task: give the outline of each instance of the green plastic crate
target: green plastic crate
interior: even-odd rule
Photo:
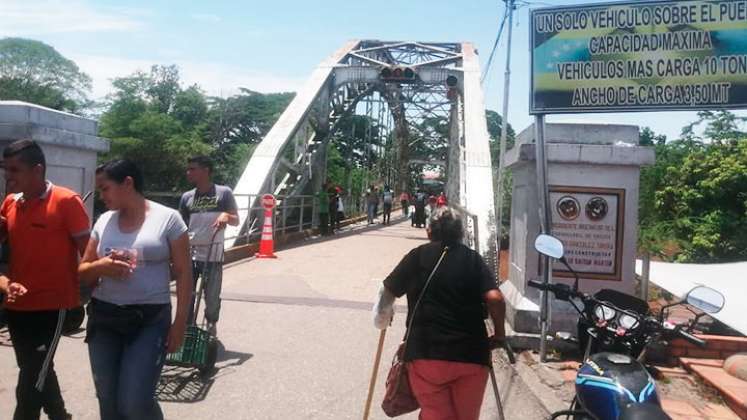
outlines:
[[[213,339],[207,331],[191,324],[186,330],[182,346],[175,352],[167,354],[166,361],[167,365],[190,367],[204,367],[208,361],[208,348],[211,341]]]

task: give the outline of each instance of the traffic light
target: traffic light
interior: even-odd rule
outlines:
[[[451,101],[456,101],[459,95],[459,91],[457,87],[459,80],[457,77],[458,76],[450,75],[446,78],[446,84],[448,89],[447,92],[447,98]]]
[[[385,82],[408,83],[412,83],[417,81],[417,74],[412,68],[408,67],[391,66],[387,66],[382,68],[380,72],[380,79]]]

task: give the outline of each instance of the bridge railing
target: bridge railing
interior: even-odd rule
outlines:
[[[295,232],[300,232],[313,227],[315,223],[314,212],[318,202],[317,198],[311,195],[297,195],[291,196],[277,195],[276,200],[277,204],[273,211],[273,227],[275,235],[283,235]],[[239,211],[246,211],[249,215],[245,229],[241,230],[239,234],[224,238],[228,241],[239,240],[244,243],[250,243],[259,239],[264,218],[264,209],[257,198],[262,195],[246,194],[234,194]]]
[[[275,197],[278,205],[273,209],[273,225],[275,235],[283,235],[310,229],[319,225],[318,218],[314,211],[318,206],[318,198],[313,195],[297,195],[289,196],[279,195]],[[261,226],[264,219],[264,209],[261,205],[256,194],[234,194],[239,211],[247,211],[248,215],[246,229],[241,230],[239,234],[225,237],[226,241],[232,241],[237,239],[246,244],[258,241],[261,233]],[[343,196],[343,206],[345,219],[365,214],[364,201],[361,197]],[[171,192],[147,192],[145,197],[177,210],[181,193]]]
[[[277,206],[273,210],[273,225],[275,235],[282,235],[299,232],[319,226],[318,214],[315,210],[319,204],[318,197],[311,195],[296,195],[290,196],[276,195]],[[257,199],[257,195],[245,194],[236,194],[235,197],[237,202],[238,210],[248,211],[249,216],[245,230],[241,234],[226,238],[226,240],[240,239],[245,243],[250,243],[259,239],[261,230],[261,226],[264,216],[264,210]],[[344,219],[356,217],[364,213],[361,209],[362,200],[358,197],[348,196],[343,196]]]

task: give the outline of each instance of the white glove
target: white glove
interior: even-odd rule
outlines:
[[[374,323],[375,328],[382,330],[387,328],[391,324],[394,314],[394,304],[396,297],[382,284],[378,292],[376,302],[373,307]]]

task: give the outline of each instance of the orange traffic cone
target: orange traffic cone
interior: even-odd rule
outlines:
[[[261,237],[259,251],[256,255],[256,258],[278,258],[274,253],[273,224],[272,209],[265,209],[264,222]]]

